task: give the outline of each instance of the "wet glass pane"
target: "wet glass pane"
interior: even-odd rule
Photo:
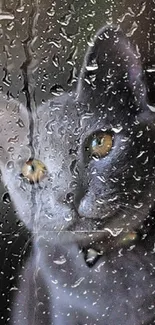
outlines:
[[[142,1],[88,0],[54,0],[0,0],[0,168],[1,172],[0,205],[0,325],[18,324],[23,325],[93,325],[100,324],[139,325],[144,324],[151,325],[155,323],[154,309],[155,293],[154,200],[155,102],[155,55],[154,44],[155,25],[154,20],[155,4],[154,0]]]

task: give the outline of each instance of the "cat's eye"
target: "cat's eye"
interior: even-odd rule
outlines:
[[[102,158],[103,157],[107,155],[111,149],[112,148],[113,140],[112,134],[101,131],[98,131],[92,135],[91,139],[89,139],[89,143],[87,147],[86,148],[87,151],[89,151],[89,155],[92,157]]]
[[[41,181],[44,177],[47,171],[46,167],[45,166],[40,160],[34,159],[29,159],[29,160],[25,162],[22,168],[21,172],[21,176],[25,178],[31,183],[37,183]]]

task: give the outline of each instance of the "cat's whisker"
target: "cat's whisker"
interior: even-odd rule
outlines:
[[[59,237],[60,233],[64,230],[64,226],[63,224],[60,230],[59,230],[58,235]]]
[[[143,214],[142,211],[141,211],[138,209],[128,206],[125,206],[127,205],[120,203],[122,204],[120,204],[118,209],[121,210],[122,210],[123,213],[127,216],[133,217],[133,213],[136,213],[135,216],[137,219],[141,220]]]
[[[125,209],[129,209],[137,213],[141,213],[140,207],[144,206],[142,205],[138,207],[134,207],[132,204],[132,206],[129,204],[123,204],[121,201],[120,206],[120,207],[124,207]]]

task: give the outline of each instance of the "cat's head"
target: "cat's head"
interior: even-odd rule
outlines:
[[[153,120],[154,116],[146,104],[146,91],[142,79],[142,73],[138,55],[133,50],[127,39],[118,27],[104,27],[98,32],[92,44],[87,51],[79,78],[76,93],[65,95],[53,100],[38,108],[34,123],[34,130],[33,145],[36,159],[38,159],[45,165],[46,173],[39,183],[31,184],[20,176],[23,164],[30,158],[31,154],[28,146],[27,127],[20,130],[17,152],[13,159],[14,163],[12,169],[2,168],[3,178],[9,189],[21,218],[30,229],[39,236],[50,238],[56,235],[59,241],[63,237],[65,241],[86,239],[92,241],[100,237],[113,236],[131,233],[142,226],[145,219],[154,203],[154,167],[155,133]],[[25,133],[25,141],[20,135]]]

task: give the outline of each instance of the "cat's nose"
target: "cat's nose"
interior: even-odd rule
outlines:
[[[79,204],[78,211],[79,216],[89,218],[91,218],[94,212],[93,213],[94,209],[94,199],[91,195],[87,194],[81,199],[81,200]]]

